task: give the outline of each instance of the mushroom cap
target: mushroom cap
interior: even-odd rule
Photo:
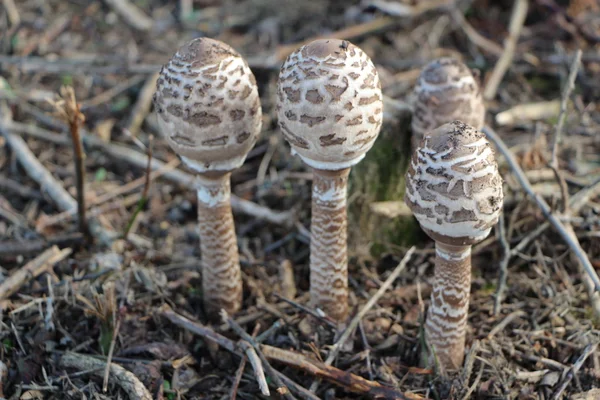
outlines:
[[[360,161],[372,146],[379,133],[382,121],[383,109],[381,86],[377,70],[370,59],[361,49],[346,41],[335,39],[324,39],[314,41],[298,49],[287,58],[280,71],[277,93],[277,108],[279,125],[286,140],[290,143],[293,153],[297,154],[311,167],[324,170],[338,170],[350,167]]]
[[[189,166],[199,172],[220,171],[230,171],[241,166],[256,141],[262,125],[262,112],[255,78],[245,60],[229,45],[210,38],[196,38],[182,46],[161,70],[154,98],[154,104],[157,111],[159,125],[169,144]]]
[[[497,223],[503,204],[502,178],[499,173],[493,150],[484,134],[474,128],[459,121],[454,121],[443,125],[425,135],[411,160],[407,174],[405,200],[423,229],[432,239],[448,245],[473,245],[488,236],[493,225]]]
[[[446,123],[459,120],[478,129],[483,128],[485,116],[485,109],[478,81],[468,67],[460,61],[452,58],[441,58],[431,62],[424,67],[417,81],[413,94],[413,104],[412,131],[417,143],[426,133]]]

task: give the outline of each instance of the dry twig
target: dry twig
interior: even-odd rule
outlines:
[[[138,98],[132,110],[130,119],[125,129],[135,136],[138,134],[143,122],[151,108],[153,95],[156,89],[156,84],[159,75],[158,72],[147,78],[138,96]]]
[[[346,372],[311,359],[301,354],[265,345],[260,345],[261,352],[272,361],[281,362],[327,380],[350,391],[371,396],[375,398],[389,399],[426,400],[420,396],[408,393],[402,393],[395,389],[386,387],[376,382],[367,380],[356,375]],[[225,349],[241,357],[243,356],[234,342],[209,328],[182,316],[174,312],[166,303],[159,310],[160,314],[167,318],[174,324],[216,343]],[[296,392],[304,398],[314,399],[314,395],[307,394],[304,390]],[[275,371],[282,380],[288,379]],[[285,383],[290,389],[298,385],[292,385]]]
[[[552,396],[552,400],[557,400],[562,398],[562,394],[567,387],[571,381],[579,371],[589,356],[595,351],[599,344],[600,343],[596,343],[586,346],[586,347],[581,355],[569,370],[561,383],[558,388]]]
[[[242,357],[238,368],[230,391],[229,398],[231,400],[235,400],[237,397],[237,393],[238,389],[244,370],[248,358],[248,354],[246,354],[247,357]],[[260,324],[256,323],[252,337],[255,338],[260,328]],[[254,351],[254,350],[248,343],[248,348]],[[258,359],[256,352],[251,356],[255,356]],[[267,393],[269,393],[267,384],[266,389]],[[259,382],[259,386],[263,384],[262,382]],[[264,383],[266,386],[266,378]],[[264,379],[264,372],[262,376]],[[261,386],[261,391],[263,389]]]
[[[325,361],[325,365],[331,365],[350,336],[355,330],[359,323],[370,309],[374,306],[383,295],[391,286],[399,275],[403,271],[415,250],[414,246],[407,251],[402,260],[374,295],[369,300],[357,314],[355,315],[338,340],[333,346]],[[314,381],[310,389],[313,392],[317,390],[318,386],[318,381]]]
[[[15,66],[21,69],[23,73],[34,72],[41,72],[59,74],[64,73],[93,75],[94,74],[152,74],[161,69],[161,64],[129,64],[127,60],[122,60],[109,64],[105,64],[103,59],[99,58],[95,58],[91,60],[67,59],[49,60],[43,57],[26,57],[0,54],[0,65],[5,66]]]
[[[265,368],[277,387],[277,392],[285,398],[289,400],[295,400],[295,397],[292,395],[287,387],[281,380],[262,352],[260,346],[251,335],[244,331],[242,327],[229,316],[226,311],[222,309],[221,312],[221,316],[223,321],[242,338],[241,344],[245,343],[252,346]],[[258,377],[260,362],[256,365],[252,364],[255,368]],[[249,356],[249,360],[252,363],[257,361]],[[259,379],[259,384],[262,390],[261,381],[262,379]],[[265,380],[263,384],[267,384]],[[246,352],[247,356],[250,353]]]
[[[570,70],[567,81],[563,90],[560,105],[560,111],[553,140],[550,165],[549,165],[553,172],[561,190],[562,212],[568,214],[568,187],[563,175],[560,171],[558,163],[558,146],[561,140],[564,125],[566,117],[567,105],[571,93],[574,88],[575,81],[580,64],[582,50],[577,50],[570,68]]]
[[[68,247],[75,247],[84,243],[84,239],[80,232],[62,235],[52,235],[47,239],[39,239],[23,241],[19,240],[4,241],[0,242],[0,256],[18,256],[16,255],[26,256],[39,253],[45,248],[55,245],[61,248]]]
[[[145,181],[143,190],[140,198],[137,205],[128,222],[122,237],[126,240],[129,233],[134,224],[137,217],[142,210],[145,206],[148,201],[148,195],[150,186],[151,178],[151,167],[152,155],[153,137],[151,134],[149,137],[149,143],[147,149],[147,163],[145,173]]]
[[[504,215],[501,215],[496,226],[496,234],[502,249],[502,256],[501,256],[497,288],[494,301],[494,315],[498,315],[501,311],[502,298],[506,285],[509,260],[511,256],[510,247],[506,234]]]
[[[527,193],[535,202],[548,220],[554,227],[582,264],[586,272],[592,280],[597,291],[600,290],[600,280],[586,253],[581,247],[577,238],[568,231],[557,215],[553,213],[548,205],[543,198],[535,193],[530,183],[515,158],[501,138],[489,127],[485,126],[482,130],[486,135],[496,146],[498,150],[502,153],[521,185]]]
[[[15,5],[14,0],[3,0],[3,4],[9,20],[12,26],[18,26],[21,22],[20,18],[20,14],[18,10]]]
[[[74,155],[76,183],[78,218],[80,232],[88,239],[91,237],[86,217],[85,192],[85,155],[80,134],[81,127],[85,121],[85,115],[80,111],[81,107],[76,100],[73,88],[69,86],[63,86],[60,90],[60,96],[58,100],[50,102],[55,109],[55,115],[68,124],[71,137]]]
[[[567,108],[567,104],[571,93],[574,88],[574,85],[581,62],[582,51],[579,48],[575,53],[570,69],[566,84],[564,86],[561,98],[559,115],[555,130],[552,147],[552,151],[551,166],[556,169],[558,169],[558,161],[557,157],[558,149],[558,144],[560,143],[566,117]]]
[[[238,344],[243,350],[255,373],[256,379],[262,394],[266,396],[270,396],[270,393],[264,372],[261,360],[256,351],[248,341],[241,340]]]
[[[12,126],[11,116],[9,111],[5,104],[0,104],[0,113],[3,117],[0,120],[0,134],[2,134],[15,153],[19,162],[30,177],[38,183],[43,191],[45,191],[61,210],[71,212],[77,210],[77,203],[63,187],[41,163],[30,150],[24,140],[19,136],[9,132]],[[98,238],[103,245],[110,246],[113,240],[111,235],[100,226],[100,224],[93,220],[90,225],[92,235]]]
[[[124,19],[124,21],[134,28],[141,31],[147,31],[151,29],[154,21],[149,17],[140,9],[128,0],[103,0],[112,8]]]
[[[54,246],[39,255],[24,266],[19,269],[0,284],[0,301],[8,298],[18,291],[24,284],[40,275],[55,264],[64,259],[73,251],[69,248],[61,250]]]
[[[525,311],[519,310],[518,310],[513,312],[507,316],[499,323],[491,329],[487,336],[488,340],[493,338],[494,336],[500,332],[513,321],[518,318],[526,315]]]
[[[112,363],[113,354],[120,328],[121,323],[121,319],[117,316],[117,321],[114,328],[107,358],[106,362],[106,366],[104,370],[103,384],[102,389],[105,394],[108,389],[108,385],[109,379]]]
[[[389,29],[395,26],[399,21],[395,18],[384,16],[361,24],[357,24],[340,30],[335,32],[330,33],[325,36],[320,35],[315,37],[308,38],[300,43],[295,43],[279,47],[274,58],[270,64],[278,66],[281,62],[285,60],[287,56],[300,47],[315,40],[333,37],[341,39],[352,40],[365,35]],[[252,67],[253,63],[249,62]]]
[[[110,375],[114,380],[128,395],[131,400],[152,400],[152,396],[148,390],[136,376],[121,366],[114,363],[110,365]],[[63,355],[60,361],[60,365],[64,368],[73,368],[82,371],[89,371],[103,379],[106,362],[84,355],[69,352]]]
[[[393,388],[384,386],[376,382],[368,380],[356,375],[339,370],[339,369],[318,361],[310,359],[304,355],[280,349],[275,347],[263,345],[261,347],[266,357],[273,360],[281,362],[287,365],[295,367],[309,373],[314,376],[322,378],[343,387],[352,392],[365,395],[371,398],[390,399],[407,399],[409,400],[424,399],[420,396],[409,393],[401,393]]]
[[[515,0],[515,2],[509,26],[509,32],[508,36],[505,40],[503,53],[498,60],[485,87],[483,94],[484,99],[491,100],[496,96],[497,90],[505,74],[512,62],[520,34],[527,15],[528,5],[528,0]]]
[[[290,211],[275,211],[237,196],[231,193],[231,204],[233,211],[267,221],[276,225],[291,226],[295,222],[294,213]],[[145,170],[148,161],[147,156],[126,146],[110,143],[106,143],[82,129],[84,145],[103,152],[111,157]],[[164,178],[186,187],[191,187],[195,179],[193,175],[178,169],[170,169],[167,164],[155,158],[151,158],[151,167],[152,171],[161,170]],[[5,126],[7,134],[9,130],[30,135],[42,140],[58,144],[67,144],[62,136],[40,128],[17,123],[10,123]],[[63,126],[59,122],[50,118],[45,122],[52,122],[58,126]],[[0,133],[2,127],[0,124]]]
[[[0,114],[4,116],[0,122],[0,132],[5,138],[7,142],[16,154],[17,158],[29,176],[39,184],[42,191],[48,194],[60,209],[65,210],[75,210],[77,207],[77,203],[63,187],[37,159],[28,147],[24,140],[19,136],[9,132],[10,122],[9,109],[0,110]]]

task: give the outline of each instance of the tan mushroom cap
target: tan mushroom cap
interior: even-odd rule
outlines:
[[[416,83],[413,96],[413,107],[412,130],[418,142],[426,133],[446,123],[459,120],[478,129],[483,128],[485,116],[485,109],[478,81],[468,67],[460,61],[452,58],[441,58],[431,62],[424,67]]]
[[[154,99],[154,104],[157,111],[159,125],[169,144],[184,160],[191,167],[199,172],[218,171],[230,171],[241,166],[256,141],[262,125],[262,112],[255,78],[245,60],[232,48],[226,44],[216,40],[207,38],[197,38],[183,45],[165,66],[161,70]]]
[[[309,165],[315,168],[326,170],[337,170],[349,167],[360,161],[372,146],[379,133],[382,121],[383,107],[380,80],[376,69],[369,57],[359,48],[347,41],[335,39],[323,39],[314,41],[300,48],[288,57],[281,69],[279,77],[277,104],[279,125],[286,140],[290,143],[293,152],[298,154]]]
[[[484,134],[474,128],[459,121],[446,124],[426,134],[412,158],[407,175],[405,200],[426,233],[435,240],[451,245],[469,245],[479,242],[489,235],[492,226],[496,224],[503,205],[502,181],[492,149]]]

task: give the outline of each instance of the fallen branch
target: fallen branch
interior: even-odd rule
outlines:
[[[395,389],[390,387],[384,386],[377,382],[368,380],[354,374],[343,371],[339,369],[318,361],[310,359],[304,355],[270,346],[262,345],[261,348],[265,356],[272,360],[281,362],[287,365],[291,366],[345,388],[346,390],[375,398],[382,399],[420,400],[424,398],[416,394],[406,393],[400,393]]]
[[[157,72],[147,79],[139,93],[138,98],[132,110],[130,118],[125,129],[130,132],[133,136],[137,136],[142,125],[151,108],[153,95],[156,89],[156,83],[160,74]]]
[[[562,398],[562,394],[567,387],[571,381],[577,374],[587,359],[598,347],[599,343],[595,343],[587,346],[586,347],[581,355],[569,370],[558,388],[551,398],[553,400],[557,400]]]
[[[285,226],[292,226],[295,219],[293,213],[289,211],[276,211],[231,194],[231,204],[233,211],[267,221],[273,224]],[[139,168],[146,169],[148,160],[147,156],[126,146],[110,143],[105,143],[82,129],[82,137],[85,145],[102,152],[114,158]],[[12,131],[30,135],[39,139],[58,144],[67,144],[66,138],[41,128],[20,123],[10,123],[6,128]],[[151,170],[162,170],[164,178],[186,187],[191,187],[195,179],[193,175],[178,169],[170,169],[163,161],[151,158]],[[58,121],[46,117],[47,122],[52,121],[53,125],[63,127]]]
[[[536,194],[526,176],[511,152],[501,138],[489,127],[485,126],[482,130],[486,135],[496,146],[498,150],[502,153],[520,184],[526,192],[535,202],[541,210],[543,214],[557,231],[579,260],[594,284],[596,291],[600,291],[600,280],[586,253],[582,248],[576,236],[572,235],[560,220],[559,216],[553,214],[549,206],[542,197]]]
[[[110,366],[110,374],[113,379],[128,395],[130,400],[152,400],[152,396],[148,390],[143,384],[135,375],[119,365],[112,363]],[[103,379],[105,369],[107,362],[83,355],[69,352],[62,356],[59,364],[64,368],[73,368],[82,371],[88,371]]]
[[[0,134],[4,136],[7,142],[16,154],[18,160],[21,164],[28,175],[40,185],[42,191],[45,191],[56,204],[60,210],[64,211],[75,212],[77,209],[77,203],[62,186],[42,164],[35,156],[28,147],[24,140],[19,136],[8,131],[12,126],[10,111],[5,104],[0,104],[0,113],[3,117],[0,120]],[[113,240],[111,235],[95,220],[90,221],[91,234],[98,238],[103,245],[110,246]]]
[[[23,285],[40,275],[55,264],[64,259],[73,251],[69,248],[60,250],[55,245],[42,253],[19,269],[0,284],[0,301],[8,298],[20,290]]]
[[[528,0],[515,0],[509,26],[508,35],[504,43],[504,49],[502,54],[498,60],[485,87],[483,94],[484,99],[491,100],[496,96],[497,90],[505,74],[512,62],[515,52],[518,40],[527,15],[528,5]]]
[[[0,66],[6,67],[11,66],[15,66],[25,73],[40,72],[59,74],[65,73],[90,75],[99,74],[153,74],[160,70],[162,64],[129,64],[126,59],[112,60],[112,64],[106,62],[105,58],[95,57],[92,59],[68,59],[64,58],[53,60],[44,57],[40,57],[9,55],[0,54]]]
[[[251,344],[243,340],[239,342],[239,347],[243,350],[255,373],[256,379],[262,394],[266,396],[270,396],[270,393],[264,372],[261,360],[256,351]]]
[[[403,2],[393,2],[378,0],[369,0],[367,3],[383,12],[395,17],[404,17],[415,18],[426,12],[438,9],[444,9],[452,6],[456,2],[453,0],[422,0],[418,2],[414,2],[415,5],[407,4]]]
[[[40,185],[41,190],[47,194],[61,210],[68,211],[73,211],[77,209],[77,203],[63,187],[41,163],[30,150],[24,140],[19,136],[12,133],[8,132],[5,120],[0,125],[0,132],[5,138],[8,144],[14,152],[19,162],[30,177]]]
[[[587,187],[582,189],[570,198],[568,208],[572,215],[578,213],[583,206],[593,197],[600,194],[600,178]],[[522,238],[519,242],[510,252],[511,257],[515,256],[519,253],[537,237],[550,227],[550,223],[546,221],[533,231],[526,236]]]
[[[20,240],[12,240],[0,242],[0,257],[7,256],[17,256],[19,255],[26,256],[39,253],[45,248],[55,245],[61,248],[68,247],[75,247],[84,244],[84,239],[80,232],[75,233],[60,235],[52,235],[46,239],[36,239],[24,241]]]
[[[398,390],[384,386],[377,382],[367,380],[361,377],[324,364],[298,353],[265,345],[260,345],[261,352],[270,360],[282,363],[302,370],[313,375],[327,380],[347,390],[383,399],[414,400],[427,400],[419,395],[399,392]],[[204,338],[212,341],[227,350],[241,357],[245,356],[232,341],[209,328],[180,315],[174,312],[166,303],[159,310],[160,314],[171,321],[172,323]],[[303,390],[296,394],[304,398],[313,398]],[[294,385],[285,384],[294,390]]]
[[[116,13],[122,17],[124,21],[134,28],[141,31],[147,31],[151,29],[154,21],[139,8],[128,0],[104,0],[108,6],[110,6]]]
[[[289,400],[295,400],[295,397],[292,395],[287,387],[275,372],[276,371],[270,364],[263,354],[259,345],[252,336],[245,332],[241,326],[231,318],[229,316],[226,311],[222,309],[221,312],[221,316],[224,323],[225,323],[242,338],[240,345],[251,345],[253,350],[254,350],[270,376],[273,379],[274,383],[277,387],[277,392],[285,398]],[[258,371],[255,368],[255,370],[258,375]],[[254,368],[258,367],[253,364]],[[252,361],[249,356],[249,360]],[[240,347],[245,348],[245,346]]]
[[[387,16],[385,16],[363,23],[354,25],[328,34],[324,36],[320,35],[309,38],[301,42],[282,46],[278,48],[272,60],[267,61],[269,67],[275,66],[279,67],[280,63],[284,61],[291,53],[300,47],[315,40],[333,37],[341,39],[352,40],[370,33],[391,29],[399,23],[398,19]],[[250,63],[251,67],[258,62]]]
[[[247,360],[251,358],[256,359],[250,363],[254,369],[256,362],[260,363],[258,356],[250,344],[246,342],[243,343],[239,342],[240,346],[245,348],[246,357],[242,357],[238,368],[236,372],[232,386],[230,390],[229,397],[230,400],[235,400],[237,397],[238,388],[242,377]],[[267,382],[261,365],[261,373],[255,370],[255,375],[263,394],[270,395]],[[254,328],[252,337],[255,338],[260,329],[260,325],[258,322]]]

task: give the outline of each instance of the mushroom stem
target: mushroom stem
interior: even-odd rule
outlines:
[[[346,205],[347,185],[350,168],[335,171],[314,169],[312,188],[311,248],[310,257],[310,293],[312,305],[320,307],[328,316],[339,322],[345,321],[348,311],[347,234],[347,224]]]
[[[229,314],[233,314],[241,308],[242,302],[242,283],[237,242],[230,201],[230,172],[224,173],[199,174],[196,180],[196,186],[198,198],[198,213],[199,231],[202,260],[202,283],[204,307],[208,315],[217,316],[222,308]]]
[[[435,269],[431,299],[431,304],[429,309],[425,326],[425,332],[427,343],[432,347],[441,367],[450,370],[455,370],[461,367],[464,357],[465,338],[469,303],[471,275],[471,246],[452,246],[436,241]]]

